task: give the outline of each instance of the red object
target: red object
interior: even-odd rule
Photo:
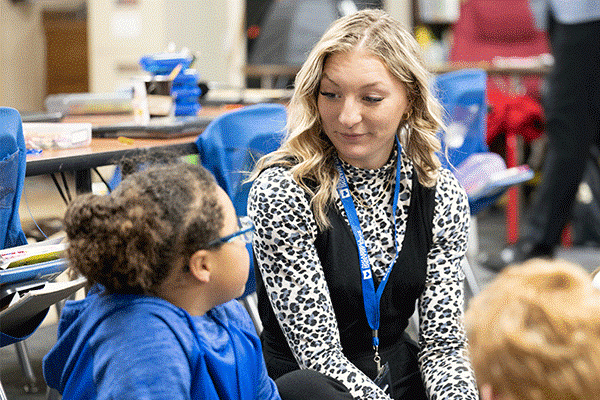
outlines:
[[[511,58],[521,58],[534,57],[550,52],[548,38],[546,33],[537,29],[529,4],[529,0],[466,0],[461,2],[460,17],[452,27],[453,42],[449,55],[449,62],[492,62],[496,57]],[[540,98],[539,91],[541,81],[539,77],[531,76],[522,78],[521,83],[525,88],[525,93],[536,99]],[[488,87],[505,88],[514,88],[514,84],[509,77],[499,77],[488,78]]]
[[[247,31],[247,35],[249,39],[255,39],[259,36],[260,32],[260,27],[257,25],[252,25],[248,27]]]
[[[569,222],[564,228],[561,235],[561,242],[563,247],[572,247],[573,242],[572,241],[572,227],[570,223]]]
[[[526,57],[549,53],[548,39],[546,33],[537,29],[527,0],[466,0],[461,2],[460,16],[452,28],[454,42],[450,54],[450,60],[467,62],[492,61],[494,57]]]
[[[510,95],[493,88],[488,88],[487,95],[487,100],[490,107],[487,120],[487,132],[486,141],[489,147],[499,134],[517,135],[521,136],[526,142],[530,142],[540,137],[544,131],[544,118],[543,109],[539,102],[525,95]],[[506,165],[510,167],[514,165]]]
[[[491,109],[488,114],[486,142],[489,146],[498,135],[505,135],[505,154],[507,168],[518,166],[518,143],[517,136],[520,135],[527,142],[537,139],[543,134],[544,123],[543,110],[540,104],[527,96],[522,95],[518,96],[509,95],[489,87],[487,95],[488,103]],[[512,244],[516,243],[518,239],[519,215],[519,189],[516,185],[508,190],[508,202],[506,211],[507,237],[507,243]]]
[[[493,62],[495,57],[512,58],[536,57],[541,54],[550,53],[547,33],[537,30],[528,0],[465,0],[461,2],[460,17],[452,27],[453,41],[449,56],[450,62]],[[534,99],[540,99],[540,78],[536,76],[520,77],[518,88],[513,78],[496,76],[488,78],[488,103],[492,107],[488,120],[487,139],[488,145],[500,132],[505,134],[506,157],[507,167],[517,166],[517,135],[521,136],[527,141],[533,140],[543,133],[543,115],[541,107]],[[515,187],[508,190],[508,203],[506,212],[507,240],[509,244],[515,243],[518,237],[519,203],[519,188]],[[507,89],[515,96],[502,94]]]

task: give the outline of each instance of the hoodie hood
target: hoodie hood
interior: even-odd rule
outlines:
[[[67,302],[62,311],[58,327],[57,342],[43,360],[43,373],[47,384],[62,393],[70,378],[80,382],[83,374],[88,374],[91,378],[91,350],[96,342],[111,334],[111,330],[102,324],[106,320],[115,314],[130,314],[136,310],[132,305],[143,302],[150,302],[160,308],[160,312],[165,313],[169,311],[178,314],[184,313],[181,309],[162,299],[135,295],[106,295],[98,290],[81,300]],[[88,390],[95,390],[93,387]]]

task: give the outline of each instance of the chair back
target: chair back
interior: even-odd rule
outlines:
[[[443,166],[450,169],[469,195],[470,212],[474,215],[496,202],[499,196],[510,187],[533,178],[533,173],[527,165],[522,165],[510,170],[501,156],[488,150],[486,143],[486,127],[488,108],[486,93],[486,71],[475,69],[465,69],[439,75],[434,79],[433,89],[445,110],[444,118],[447,128],[445,132],[440,132],[440,139],[442,143],[442,152],[440,156]]]
[[[17,110],[7,107],[0,107],[0,248],[7,248],[26,244],[27,240],[21,226],[19,215],[19,207],[24,183],[26,164],[26,151],[21,118]]]
[[[469,195],[471,188],[477,187],[485,183],[493,173],[500,172],[506,169],[506,165],[501,157],[494,153],[490,153],[486,144],[486,127],[488,107],[486,98],[487,78],[485,71],[478,69],[463,69],[436,76],[433,83],[433,89],[444,109],[444,118],[447,128],[445,132],[440,132],[440,139],[442,143],[442,152],[439,156],[443,166],[451,170]],[[470,210],[473,215],[493,204],[504,190],[482,198],[476,198],[469,197]]]
[[[24,183],[26,164],[26,151],[21,116],[17,110],[7,107],[0,107],[0,248],[2,249],[28,244],[21,226],[19,214],[19,206]],[[0,347],[20,341],[31,334],[41,322],[44,317],[40,315],[26,330],[15,336],[10,335],[0,332]],[[0,287],[0,295],[4,296],[4,292],[8,290],[8,286]]]
[[[487,74],[481,69],[463,69],[435,76],[433,84],[433,90],[444,109],[444,121],[447,126],[446,131],[440,133],[443,151],[440,158],[444,167],[451,169],[458,167],[469,155],[488,151],[486,143],[487,103],[486,98],[486,80]],[[447,149],[448,158],[444,155]]]
[[[257,104],[240,108],[224,114],[212,121],[196,140],[201,164],[213,173],[218,183],[230,197],[239,216],[248,214],[246,209],[249,191],[251,184],[245,180],[259,158],[277,149],[280,145],[284,135],[287,116],[286,107],[280,104]],[[250,265],[250,274],[244,296],[255,291],[255,284],[251,245],[247,245],[251,256]]]

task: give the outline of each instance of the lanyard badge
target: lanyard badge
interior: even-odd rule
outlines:
[[[378,286],[377,290],[375,290],[371,267],[365,242],[363,233],[359,223],[358,217],[354,203],[351,196],[347,179],[339,160],[335,163],[339,174],[339,181],[337,189],[354,235],[358,249],[361,273],[363,294],[363,301],[368,322],[373,334],[373,346],[375,353],[374,360],[377,366],[378,378],[384,375],[389,375],[389,368],[386,374],[387,362],[383,367],[381,364],[381,359],[379,355],[379,343],[378,332],[380,320],[380,300],[388,278],[391,271],[398,257],[398,245],[396,231],[396,212],[400,186],[401,152],[401,147],[397,137],[397,153],[396,170],[392,216],[394,233],[395,255],[385,275]]]

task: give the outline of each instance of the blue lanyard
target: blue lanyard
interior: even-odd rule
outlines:
[[[373,332],[373,345],[377,352],[379,343],[378,332],[380,321],[380,300],[388,278],[391,271],[398,257],[398,242],[396,228],[396,211],[400,188],[401,152],[400,144],[396,138],[398,146],[392,217],[393,221],[395,251],[395,255],[384,277],[375,292],[372,272],[362,230],[360,226],[354,202],[351,196],[347,180],[339,159],[337,161],[336,165],[339,175],[339,179],[337,190],[345,210],[358,247],[360,265],[362,280],[363,297],[364,305],[368,323]]]

